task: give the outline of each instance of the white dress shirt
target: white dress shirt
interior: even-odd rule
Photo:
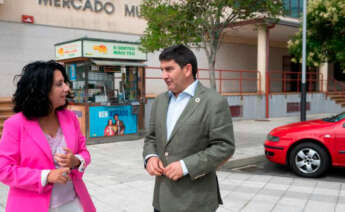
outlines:
[[[198,79],[190,85],[182,92],[176,97],[171,91],[169,91],[169,95],[170,97],[167,115],[167,122],[166,120],[167,128],[167,141],[169,140],[176,123],[180,117],[186,106],[191,98],[195,95],[195,91],[198,83]],[[183,174],[186,175],[189,173],[187,168],[183,160],[180,160],[181,165],[183,170]]]
[[[191,98],[195,95],[195,91],[199,80],[195,80],[195,81],[176,97],[170,90],[169,93],[169,102],[167,116],[167,123],[166,121],[167,129],[167,141],[168,141],[170,137],[176,123]],[[181,165],[183,170],[183,175],[187,175],[189,173],[187,168],[183,160],[180,160]],[[145,167],[147,161],[150,157],[157,156],[155,157],[159,156],[155,154],[150,154],[145,157]]]

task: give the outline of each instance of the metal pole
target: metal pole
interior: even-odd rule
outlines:
[[[301,90],[301,104],[300,102],[301,108],[301,112],[300,117],[301,121],[306,121],[306,42],[307,20],[307,0],[304,0],[303,9],[303,32],[302,55],[302,61],[303,59],[302,66],[302,71]]]

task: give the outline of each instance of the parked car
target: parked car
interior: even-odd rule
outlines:
[[[289,166],[297,175],[305,177],[318,177],[324,174],[330,166],[345,166],[345,111],[335,116],[322,119],[295,123],[275,128],[267,135],[267,139],[264,144],[266,157],[272,162]]]

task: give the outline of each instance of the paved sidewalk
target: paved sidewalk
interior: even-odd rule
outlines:
[[[245,174],[236,172],[225,172],[218,172],[224,204],[216,212],[237,211],[258,211],[262,212],[269,211],[345,211],[345,184],[293,177],[281,177],[266,175]],[[99,212],[152,212],[152,196],[154,179],[145,172],[141,155],[143,143],[143,139],[138,140],[94,145],[87,146],[92,156],[92,162],[86,171],[84,178],[90,193]],[[278,118],[267,121],[234,121],[237,148],[233,159],[228,162],[229,164],[263,155],[263,143],[267,132],[277,126],[287,123],[298,121],[298,116],[288,118]],[[4,211],[8,188],[0,183],[0,212]]]

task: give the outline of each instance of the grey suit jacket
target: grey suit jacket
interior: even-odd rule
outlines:
[[[152,107],[149,131],[145,138],[143,154],[144,158],[150,154],[157,154],[165,166],[175,161],[184,160],[189,173],[177,181],[173,181],[163,176],[156,177],[153,202],[153,207],[163,212],[212,212],[216,210],[219,204],[222,204],[216,173],[217,167],[223,162],[231,157],[235,150],[232,120],[226,99],[213,90],[205,87],[200,83],[198,83],[194,97],[191,98],[176,124],[168,141],[166,121],[169,98],[168,92],[162,94],[157,97]]]

